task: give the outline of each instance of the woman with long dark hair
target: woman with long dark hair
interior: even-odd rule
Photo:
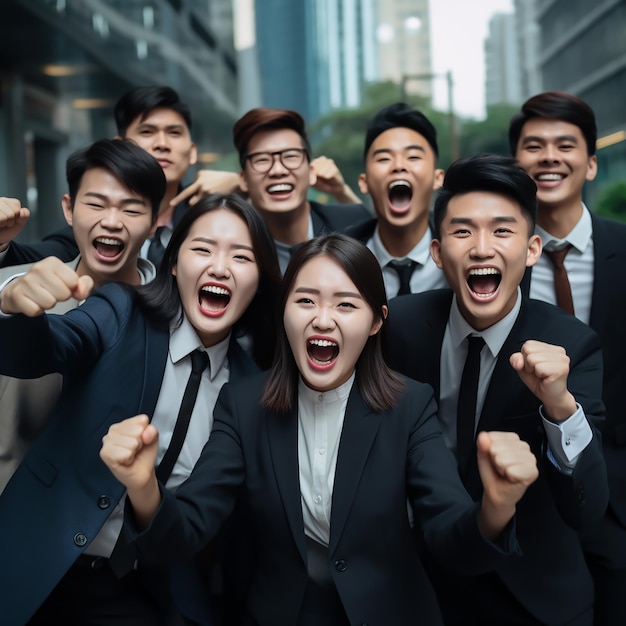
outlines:
[[[36,441],[0,498],[6,530],[0,539],[2,562],[13,563],[12,573],[2,587],[4,614],[9,623],[24,623],[29,611],[36,612],[29,624],[66,623],[112,623],[136,626],[171,622],[146,591],[143,570],[132,567],[136,557],[121,535],[125,487],[114,478],[98,457],[102,439],[110,425],[136,413],[146,413],[164,435],[154,461],[167,488],[175,489],[191,472],[211,431],[214,404],[224,383],[255,373],[268,364],[274,344],[272,317],[280,274],[274,246],[261,218],[249,204],[237,197],[215,194],[190,207],[173,233],[154,281],[136,289],[113,283],[104,286],[66,315],[13,316],[0,318],[0,373],[25,378],[59,371],[64,377],[63,389],[49,426]],[[179,592],[172,594],[180,612],[200,623],[209,623],[208,589],[199,584],[196,596],[191,591],[193,576],[181,585],[183,572],[177,571]],[[26,313],[28,304],[20,295],[1,300],[4,313]],[[64,290],[80,300],[85,298],[92,284],[84,275]],[[169,609],[167,586],[157,590],[153,591]],[[187,393],[195,380],[198,390]]]
[[[212,435],[189,479],[174,493],[162,489],[153,470],[159,431],[140,414],[112,427],[104,439],[101,456],[117,478],[126,485],[131,506],[127,511],[128,531],[141,557],[167,562],[191,557],[215,535],[239,494],[244,493],[250,509],[250,526],[259,546],[246,602],[247,625],[287,626],[441,623],[437,607],[421,566],[407,509],[410,501],[416,528],[433,553],[452,569],[476,573],[494,566],[503,556],[517,550],[510,524],[516,503],[537,476],[536,460],[525,443],[511,433],[480,433],[478,447],[485,494],[482,504],[474,505],[460,482],[453,456],[447,450],[437,424],[436,408],[431,387],[403,378],[386,367],[382,350],[387,304],[380,268],[372,253],[358,241],[339,235],[326,235],[307,242],[295,253],[283,279],[277,357],[269,374],[224,386],[217,404]]]

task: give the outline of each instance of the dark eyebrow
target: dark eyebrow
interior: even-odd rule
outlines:
[[[107,195],[98,193],[99,192],[86,191],[88,192],[84,192],[83,197],[87,196],[95,198],[103,202],[110,202],[110,199]],[[146,205],[146,200],[142,198],[134,198],[130,197],[122,199],[121,203],[122,205],[133,204],[137,204]]]
[[[205,237],[199,236],[192,239],[193,242],[201,242],[213,245],[218,245],[218,241]],[[254,253],[253,247],[243,244],[239,243],[235,243],[230,245],[230,249],[244,249],[248,250],[253,253]]]
[[[401,150],[405,151],[417,150],[426,153],[426,151],[424,147],[420,145],[408,145]],[[394,152],[388,148],[381,148],[376,150],[372,153],[372,157],[382,153],[390,153]]]
[[[361,294],[357,292],[336,292],[332,294],[335,297],[347,297],[363,299],[362,298]],[[316,289],[307,287],[299,287],[294,290],[294,293],[306,293],[310,294],[319,295],[320,291]]]
[[[499,216],[490,220],[490,224],[509,223],[517,223],[517,218],[510,216]],[[465,225],[474,223],[473,219],[461,217],[454,217],[456,218],[451,218],[450,223],[453,224],[458,224]]]
[[[525,144],[535,142],[544,144],[547,140],[545,138],[537,136],[530,135],[522,138],[522,143]],[[556,137],[556,141],[567,141],[577,143],[578,141],[576,137],[572,135],[564,135]]]

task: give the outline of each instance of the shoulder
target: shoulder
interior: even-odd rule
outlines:
[[[377,223],[377,219],[370,217],[355,224],[349,225],[343,232],[345,234],[365,243],[371,238],[374,233]]]
[[[538,300],[528,298],[524,300],[522,309],[523,313],[520,320],[522,324],[537,335],[542,336],[544,341],[552,343],[561,343],[565,346],[586,341],[599,345],[599,335],[590,327],[574,316],[563,311],[554,305]]]
[[[429,309],[438,310],[451,306],[453,292],[449,289],[445,288],[418,293],[404,295],[393,298],[389,301],[389,309],[390,315],[401,315]]]
[[[311,213],[325,222],[326,226],[334,230],[342,231],[356,221],[364,220],[372,216],[364,205],[358,204],[324,204],[314,201],[310,201],[309,204],[311,209]]]

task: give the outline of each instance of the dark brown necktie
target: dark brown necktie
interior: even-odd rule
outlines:
[[[567,272],[564,266],[564,260],[572,246],[569,244],[562,248],[557,250],[544,250],[544,252],[551,261],[553,265],[554,275],[554,285],[556,294],[557,306],[560,308],[573,315],[574,309],[572,294]]]

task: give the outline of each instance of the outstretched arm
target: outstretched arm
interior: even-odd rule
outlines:
[[[313,187],[319,191],[331,195],[338,202],[344,204],[362,204],[361,200],[345,181],[339,169],[333,160],[325,156],[320,156],[312,160],[311,165],[317,179]]]
[[[239,181],[239,174],[234,172],[213,170],[200,170],[197,174],[195,181],[189,185],[170,201],[170,206],[175,207],[181,202],[186,200],[189,205],[193,205],[205,197],[213,193],[218,193],[227,194],[240,192]]]

